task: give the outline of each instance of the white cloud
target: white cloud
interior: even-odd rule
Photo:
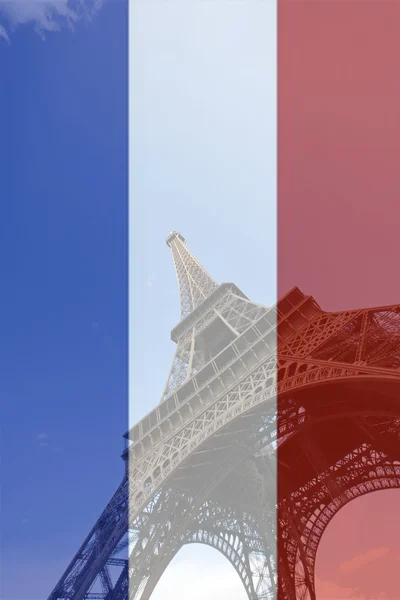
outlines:
[[[154,274],[150,274],[147,279],[146,281],[146,285],[148,288],[152,288],[153,287],[155,283],[155,279],[156,279]]]
[[[9,39],[9,32],[24,24],[31,24],[36,32],[44,39],[46,33],[51,32],[58,31],[63,27],[73,28],[77,22],[84,19],[89,21],[102,5],[103,0],[0,0],[0,36],[7,40]]]
[[[6,40],[7,42],[9,41],[9,37],[7,32],[5,28],[1,24],[0,26],[0,38],[2,38]]]
[[[39,445],[39,446],[43,447],[48,446],[48,437],[49,437],[47,433],[43,432],[44,433],[38,433],[35,438]]]
[[[352,587],[345,587],[338,584],[332,581],[322,580],[316,578],[316,589],[317,597],[323,600],[366,600],[366,596],[359,590]]]
[[[190,597],[190,600],[247,600],[247,595],[240,579],[229,561],[217,551],[206,546],[201,546],[194,544],[184,548],[171,563],[157,585],[152,596],[152,600],[186,600]]]
[[[368,552],[355,556],[351,560],[341,563],[339,569],[343,573],[348,574],[366,567],[370,564],[379,560],[386,557],[390,553],[390,549],[385,547],[379,547],[369,550]]]

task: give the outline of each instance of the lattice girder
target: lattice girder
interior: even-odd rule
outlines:
[[[207,302],[207,310],[200,312],[197,319],[191,318],[189,327],[184,328],[182,323],[182,331],[177,332],[176,337],[177,347],[168,379],[161,401],[164,401],[195,375],[211,360],[212,356],[204,352],[205,346],[203,338],[205,331],[218,321],[223,322],[232,333],[232,337],[239,336],[250,327],[259,321],[261,317],[271,310],[261,305],[252,302],[236,293],[237,288],[230,284],[224,284],[216,289],[221,293],[212,295]]]
[[[213,279],[191,252],[187,249],[185,239],[178,232],[172,232],[167,239],[167,244],[172,250],[173,257],[179,288],[181,303],[181,318],[183,318],[191,313],[204,299],[208,297],[217,286],[216,282]]]
[[[172,559],[183,545],[190,543],[202,543],[212,546],[224,554],[232,564],[240,577],[250,600],[264,599],[268,600],[274,598],[276,581],[270,581],[276,571],[272,550],[273,540],[269,540],[267,547],[264,543],[265,538],[260,532],[260,523],[252,514],[214,500],[207,500],[195,511],[182,507],[185,501],[183,496],[176,495],[176,507],[167,514],[174,519],[168,526],[169,536],[164,539],[164,545],[155,553],[150,549],[149,560],[144,556],[142,547],[139,554],[141,564],[146,564],[145,571],[139,575],[133,571],[129,598],[136,600],[147,600],[161,576]],[[153,535],[160,539],[160,532],[169,518],[159,521],[156,514],[153,519]],[[208,487],[211,496],[215,488]],[[189,518],[185,519],[185,514],[190,514]],[[269,537],[271,532],[265,532]]]
[[[232,558],[251,600],[273,597],[272,573],[276,573],[271,540],[276,541],[270,504],[271,476],[254,477],[255,486],[249,496],[237,494],[239,505],[234,507],[224,502],[218,483],[229,480],[229,474],[252,460],[263,473],[262,461],[271,464],[306,432],[339,418],[360,424],[354,431],[354,447],[344,450],[341,456],[330,458],[305,445],[302,450],[309,463],[309,473],[294,489],[279,489],[278,504],[281,587],[279,599],[313,598],[316,549],[327,522],[346,500],[381,486],[398,487],[399,467],[388,454],[398,447],[399,414],[398,393],[400,382],[400,306],[326,314],[314,301],[295,288],[271,309],[252,303],[232,283],[218,286],[186,248],[183,238],[174,232],[170,237],[180,288],[183,320],[172,333],[178,350],[161,403],[126,435],[133,442],[124,455],[128,470],[123,482],[48,600],[82,600],[86,599],[125,600],[151,593],[150,566],[164,549],[166,564],[183,544],[203,538]],[[229,341],[212,355],[196,342],[200,338],[208,342],[216,322]],[[239,537],[232,515],[243,503],[248,509]],[[339,386],[357,391],[351,402],[333,395],[333,388]],[[204,509],[213,498],[220,516],[208,514],[206,528]],[[120,558],[118,552],[129,545],[130,565]],[[242,551],[225,537],[236,533],[242,544]],[[110,578],[110,567],[121,569],[116,583]],[[383,393],[385,406],[370,399]],[[232,516],[222,524],[221,517],[229,508]],[[249,561],[263,556],[252,568]],[[369,394],[367,403],[362,401],[362,393]],[[244,468],[252,477],[252,468]],[[364,445],[357,444],[361,435]],[[284,510],[283,501],[291,510]]]

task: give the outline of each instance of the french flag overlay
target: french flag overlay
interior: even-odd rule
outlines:
[[[400,285],[398,281],[400,82],[398,75],[400,3],[327,0],[137,0],[0,2],[0,63],[6,82],[0,100],[5,118],[3,256],[11,257],[4,270],[5,330],[2,501],[2,600],[398,600],[400,465]]]

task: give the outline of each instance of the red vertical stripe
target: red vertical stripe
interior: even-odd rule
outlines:
[[[399,257],[400,249],[400,2],[335,0],[278,0],[278,291],[280,296],[296,285],[316,299],[323,309],[332,311],[400,303]],[[377,521],[385,523],[385,515],[395,515],[395,502],[399,502],[399,494],[380,500],[377,493],[372,502],[356,501],[337,517],[342,534],[330,535],[331,548],[321,555],[320,574],[325,583],[320,585],[319,598],[351,598],[356,586],[366,599],[386,592],[388,598],[397,598],[399,594],[394,565],[400,554],[400,548],[392,538],[388,552],[379,549],[384,543]],[[339,564],[373,552],[351,571]],[[345,549],[342,544],[346,533],[353,537]],[[374,526],[367,525],[373,517]]]
[[[279,219],[279,288],[281,293],[295,284],[316,297],[325,308],[338,309],[367,305],[391,304],[400,297],[400,282],[396,275],[400,246],[399,226],[400,218],[400,2],[324,1],[295,1],[279,0],[278,37],[278,59]]]

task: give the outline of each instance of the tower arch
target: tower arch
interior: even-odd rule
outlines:
[[[316,599],[315,580],[315,568],[317,551],[323,535],[330,521],[349,502],[366,494],[379,490],[400,488],[400,409],[399,402],[400,382],[395,378],[382,373],[380,377],[376,376],[342,378],[331,384],[305,386],[281,399],[279,414],[291,413],[296,414],[298,406],[302,408],[302,421],[293,424],[291,434],[284,440],[278,451],[278,461],[291,464],[291,469],[286,474],[283,469],[278,493],[279,555],[287,561],[288,578],[292,583],[298,598],[312,600]],[[282,409],[286,403],[288,410]]]
[[[232,564],[226,556],[212,546],[197,542],[184,544],[171,561],[156,585],[151,598],[157,600],[168,598],[179,600],[187,599],[201,600],[214,598],[220,600],[233,597],[242,600],[248,600],[248,595],[242,581]],[[179,580],[179,585],[175,584]]]
[[[182,545],[201,541],[223,552],[239,572],[250,600],[282,600],[315,599],[314,571],[316,551],[325,523],[344,500],[372,485],[397,485],[400,412],[399,399],[400,369],[400,306],[352,310],[333,313],[324,312],[313,298],[294,288],[272,308],[251,301],[232,283],[217,284],[187,248],[183,236],[173,231],[166,242],[173,252],[181,299],[181,322],[170,332],[177,349],[160,403],[126,433],[125,478],[50,595],[49,600],[93,600],[93,585],[98,583],[102,591],[96,594],[96,600],[147,600],[159,578]],[[125,535],[129,537],[130,561],[126,561],[114,555]],[[109,566],[121,568],[116,584],[106,574]],[[250,562],[256,556],[259,560],[255,567]]]
[[[396,569],[399,549],[397,524],[398,518],[398,506],[400,499],[399,487],[383,488],[359,495],[342,506],[330,520],[323,532],[317,551],[315,571],[315,580],[317,597],[329,596],[328,591],[331,587],[360,589],[360,593],[376,597],[385,594],[389,597],[395,597],[398,589]]]

